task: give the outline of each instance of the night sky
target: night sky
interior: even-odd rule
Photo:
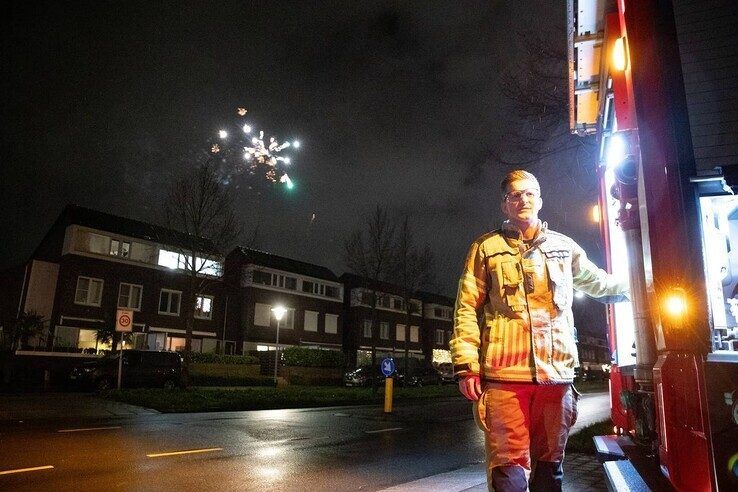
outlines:
[[[499,90],[501,75],[512,68],[520,52],[520,30],[551,32],[551,42],[565,44],[565,0],[520,1],[358,2],[330,2],[76,2],[16,2],[5,10],[2,21],[2,157],[0,183],[0,268],[24,262],[67,202],[151,222],[161,221],[162,203],[172,181],[194,166],[222,126],[237,124],[236,108],[248,108],[247,121],[281,139],[299,138],[303,147],[294,155],[290,175],[297,186],[288,192],[284,187],[236,188],[238,210],[245,226],[244,243],[258,227],[255,246],[270,252],[328,266],[340,275],[344,270],[340,255],[343,237],[378,204],[388,207],[396,218],[409,213],[419,239],[430,244],[438,260],[439,292],[453,296],[462,261],[471,240],[500,224],[498,180],[509,169],[489,163],[489,151],[499,144],[508,129],[518,124]],[[577,239],[597,263],[603,262],[597,228],[586,215],[596,199],[593,172],[576,175],[554,157],[533,168],[543,185],[544,208],[541,215],[552,227]]]

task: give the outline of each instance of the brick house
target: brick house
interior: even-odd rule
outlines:
[[[175,350],[184,348],[185,327],[182,302],[188,279],[183,269],[185,256],[181,253],[191,242],[191,238],[166,228],[73,205],[65,208],[32,255],[25,268],[20,294],[20,311],[35,311],[48,321],[43,335],[30,342],[31,348],[67,351],[104,349],[95,339],[98,328],[114,326],[116,311],[119,307],[134,310],[133,331],[130,342],[134,347],[163,350]],[[195,293],[197,297],[193,337],[193,351],[234,351],[235,343],[231,334],[224,332],[225,291],[221,276],[222,258],[210,253],[196,256],[204,265],[200,292]],[[201,239],[202,251],[208,251],[208,241]]]
[[[341,349],[343,336],[342,321],[343,287],[334,273],[325,267],[239,246],[229,253],[225,260],[226,282],[231,290],[228,324],[232,333],[237,333],[238,349],[243,352],[274,350],[277,345],[277,322],[270,309],[279,305],[286,308],[287,312],[279,324],[279,347],[300,346]]]
[[[423,342],[420,328],[421,324],[422,302],[418,299],[411,299],[414,308],[408,324],[401,287],[383,282],[372,282],[356,274],[346,273],[339,277],[344,286],[344,309],[345,315],[343,344],[348,364],[352,366],[370,363],[372,346],[376,348],[376,358],[380,359],[387,356],[403,357],[407,349],[408,356],[420,359],[426,359],[423,349]],[[376,314],[377,318],[376,329],[372,329],[372,294],[376,290],[378,298]]]
[[[435,363],[450,362],[450,353],[448,343],[453,334],[453,313],[455,300],[449,297],[429,292],[419,292],[418,296],[423,302],[422,319],[421,323],[423,336],[423,351],[427,359]]]

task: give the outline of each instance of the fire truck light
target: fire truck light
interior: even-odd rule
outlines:
[[[627,66],[627,54],[625,44],[625,37],[621,37],[616,39],[613,46],[612,59],[612,65],[615,70],[622,71],[626,70]]]
[[[591,213],[591,217],[593,222],[598,223],[601,221],[600,207],[597,204],[592,206]]]
[[[611,169],[622,163],[626,156],[628,151],[628,146],[625,135],[621,133],[613,133],[608,140],[605,155],[605,162],[607,167]]]
[[[676,318],[683,316],[685,314],[687,307],[686,302],[684,296],[680,293],[672,293],[667,296],[664,302],[664,306],[668,314],[673,317]]]

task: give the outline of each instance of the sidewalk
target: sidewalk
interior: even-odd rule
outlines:
[[[158,414],[157,411],[101,398],[93,394],[83,393],[42,393],[38,394],[8,395],[0,395],[0,422],[39,421],[47,421],[65,419],[101,419],[117,417],[132,417],[136,416]]]
[[[484,464],[476,464],[457,470],[417,480],[385,489],[379,492],[411,492],[415,491],[432,492],[487,492],[487,488]],[[563,492],[607,492],[603,467],[594,456],[582,454],[569,454],[566,458],[564,464],[565,470],[563,488]]]

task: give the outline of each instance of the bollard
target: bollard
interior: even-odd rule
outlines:
[[[384,406],[384,413],[392,413],[393,399],[393,378],[388,376],[385,380]]]

